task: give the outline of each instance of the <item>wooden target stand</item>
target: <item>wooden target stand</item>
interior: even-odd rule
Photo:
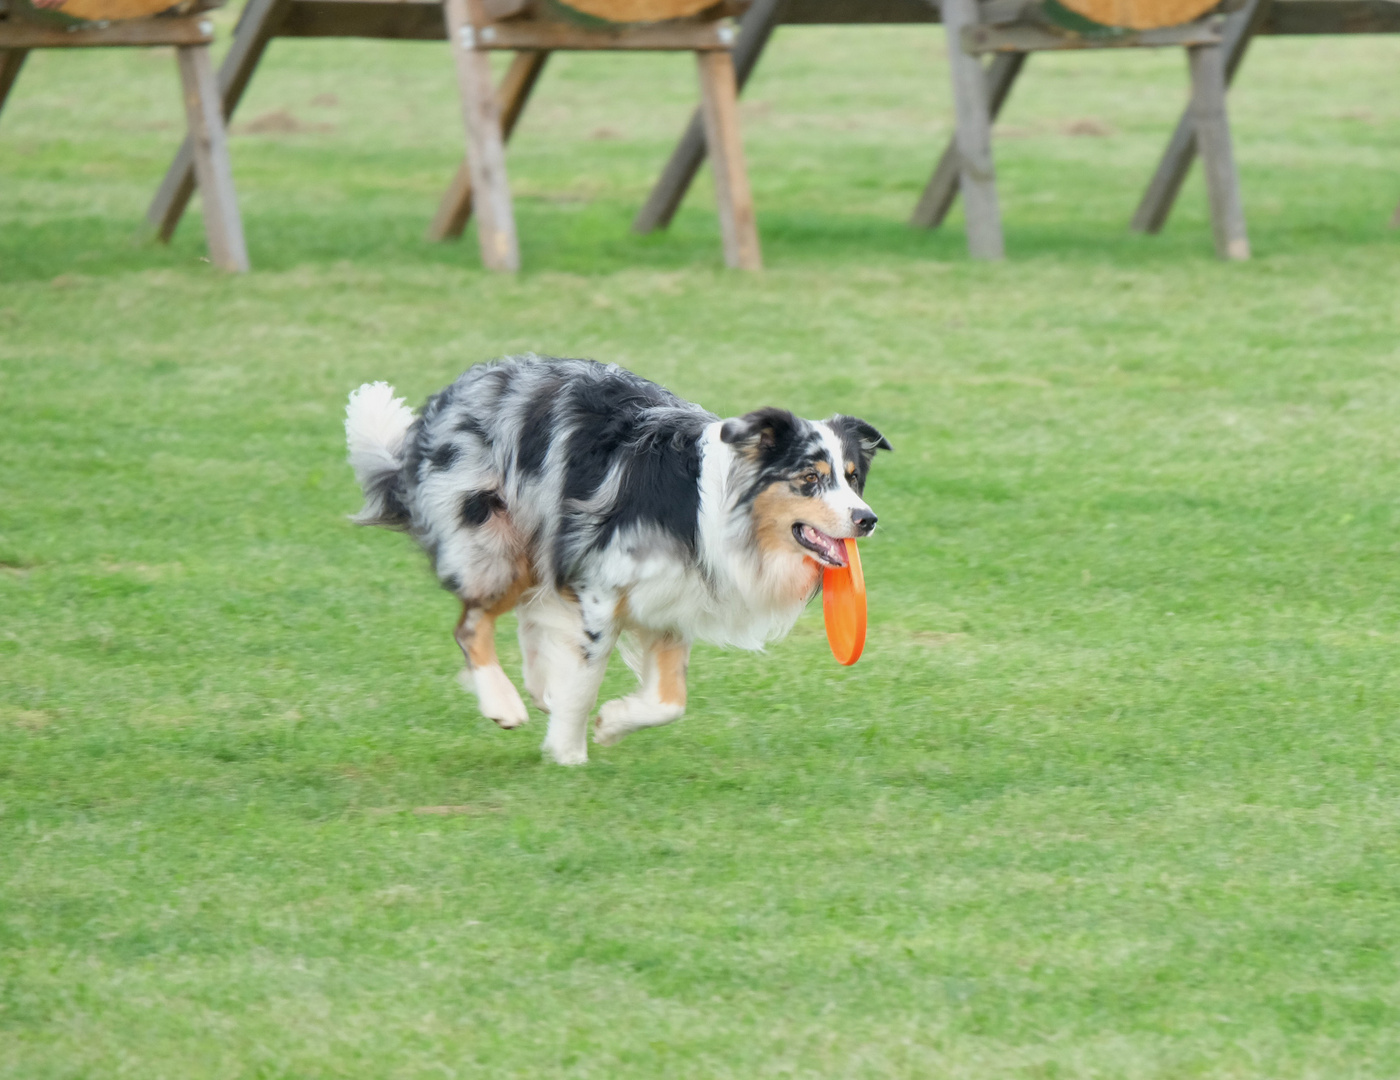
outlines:
[[[427,235],[434,241],[458,238],[475,210],[482,262],[489,270],[514,271],[520,267],[519,246],[506,168],[505,145],[552,51],[688,51],[696,53],[706,150],[715,164],[715,183],[725,262],[732,268],[760,270],[761,259],[751,194],[743,156],[737,104],[737,86],[730,51],[735,36],[724,5],[711,0],[572,0],[570,7],[631,10],[642,15],[665,8],[698,11],[694,15],[632,25],[600,23],[591,26],[563,20],[538,0],[248,0],[217,80],[224,118],[231,117],[268,44],[275,37],[357,37],[449,41],[463,105],[467,155],[447,191]],[[195,187],[194,149],[188,138],[174,160],[146,216],[154,235],[168,242]],[[516,53],[499,88],[492,84],[488,54],[501,49]]]
[[[136,18],[79,24],[70,28],[21,19],[13,15],[0,18],[0,109],[9,95],[31,49],[174,46],[183,92],[188,131],[186,142],[191,148],[192,180],[196,176],[201,191],[210,262],[224,271],[244,272],[250,268],[233,182],[224,119],[219,104],[209,49],[213,34],[213,22],[205,15]]]
[[[961,190],[965,200],[969,249],[974,258],[1000,258],[1004,249],[991,148],[991,125],[1007,99],[1031,52],[1082,48],[1179,46],[1187,49],[1192,82],[1191,97],[1132,221],[1132,229],[1153,234],[1161,230],[1198,152],[1204,162],[1216,250],[1223,259],[1248,257],[1248,243],[1225,106],[1225,93],[1250,41],[1257,35],[1295,35],[1400,33],[1400,4],[1390,0],[1246,0],[1238,10],[1175,27],[1141,31],[1128,30],[1096,38],[1047,30],[1024,0],[940,0],[911,0],[755,0],[742,20],[734,51],[736,75],[741,92],[778,25],[946,24],[957,124],[911,217],[911,225],[930,229],[942,224]],[[697,116],[681,138],[634,223],[634,230],[644,233],[669,225],[706,153]],[[1400,228],[1399,207],[1391,223]]]
[[[1067,32],[1047,28],[1039,10],[1029,5],[1001,13],[990,1],[979,7],[977,0],[944,0],[942,13],[947,37],[957,119],[953,155],[966,218],[969,250],[973,258],[998,259],[1005,254],[991,148],[991,124],[997,110],[991,105],[997,82],[983,69],[981,55],[993,54],[993,69],[1001,56],[1001,98],[1003,103],[1028,54],[1038,51],[1105,48],[1182,46],[1187,51],[1190,75],[1189,124],[1205,170],[1212,232],[1218,257],[1240,261],[1250,257],[1241,193],[1227,117],[1223,43],[1223,17],[1217,13],[1168,26],[1123,26],[1108,34]],[[937,225],[951,200],[936,171],[912,218],[914,224]],[[1178,6],[1175,0],[1165,0],[1164,6]]]
[[[1228,88],[1242,63],[1250,42],[1258,35],[1400,34],[1400,3],[1359,0],[1249,0],[1242,9],[1228,16],[1222,36],[1223,79]],[[1160,162],[1131,221],[1132,230],[1155,235],[1164,227],[1183,183],[1198,152],[1198,141],[1188,108],[1171,137]],[[1400,227],[1400,205],[1390,220],[1391,227]]]

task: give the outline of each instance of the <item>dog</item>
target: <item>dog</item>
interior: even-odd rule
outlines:
[[[526,705],[498,661],[493,633],[499,616],[516,609],[526,692],[549,718],[542,752],[562,765],[586,763],[588,724],[611,652],[617,644],[641,683],[636,692],[602,705],[593,726],[595,743],[611,746],[633,731],[675,722],[685,713],[688,658],[694,640],[755,650],[785,635],[820,587],[822,568],[846,565],[843,539],[869,536],[878,520],[863,494],[873,456],[891,444],[867,422],[844,414],[813,422],[776,407],[725,420],[624,369],[587,360],[544,358],[530,354],[477,365],[427,401],[417,417],[383,381],[364,385],[350,395],[346,423],[349,459],[366,501],[352,522],[407,532],[423,547],[441,584],[463,604],[454,636],[467,662],[461,680],[476,693],[482,713],[505,729],[527,722]]]

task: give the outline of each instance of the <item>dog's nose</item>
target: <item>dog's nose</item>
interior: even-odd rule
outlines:
[[[874,512],[867,508],[860,508],[851,511],[852,519],[860,535],[868,535],[873,531],[878,519]]]

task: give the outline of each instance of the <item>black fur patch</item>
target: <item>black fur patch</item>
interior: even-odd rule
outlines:
[[[499,364],[491,369],[490,375],[494,383],[495,398],[494,402],[498,404],[507,396],[515,377],[515,368],[504,364]]]
[[[786,480],[793,483],[816,462],[828,459],[820,434],[813,424],[782,409],[765,408],[727,422],[721,430],[721,440],[732,443],[752,445],[759,466],[753,482],[740,501],[749,503],[773,483]],[[835,469],[836,463],[827,462]]]
[[[704,425],[701,421],[693,430],[638,454],[627,466],[615,508],[600,530],[593,546],[604,547],[618,530],[635,525],[653,525],[677,539],[690,551],[696,551],[700,500],[699,484],[701,467],[700,438]]]
[[[433,449],[429,456],[429,460],[433,467],[439,470],[446,470],[451,468],[455,463],[460,455],[460,448],[453,442],[444,442]]]
[[[806,424],[789,411],[773,407],[766,407],[749,413],[742,417],[727,420],[722,426],[720,434],[721,441],[731,444],[755,441],[760,451],[769,450],[779,443],[785,442],[798,424]]]
[[[384,499],[387,515],[393,517],[397,521],[407,523],[411,516],[409,510],[401,499],[399,482],[400,478],[395,476],[395,482],[384,491]]]
[[[417,480],[420,468],[425,451],[424,444],[427,438],[424,422],[421,414],[410,426],[405,437],[405,451],[402,475],[407,481]]]
[[[561,386],[560,380],[554,379],[543,384],[528,404],[522,416],[520,437],[516,460],[517,466],[524,474],[537,474],[542,470],[554,435],[552,417]]]
[[[361,521],[361,524],[370,525],[399,530],[407,528],[412,517],[402,498],[403,475],[401,471],[394,473],[386,473],[371,481],[367,486],[364,493],[367,501],[382,500],[383,512],[376,520]]]
[[[607,475],[625,438],[625,432],[618,421],[594,426],[582,427],[571,436],[567,443],[565,468],[561,495],[567,502],[584,502],[595,494]]]
[[[892,451],[892,447],[882,434],[870,424],[858,418],[838,414],[826,422],[840,439],[846,459],[856,465],[856,470],[850,481],[857,494],[862,494],[874,454],[878,450]]]
[[[602,516],[567,511],[557,538],[556,572],[562,581],[582,551],[604,548],[620,529],[636,525],[654,525],[676,538],[690,551],[696,549],[699,507],[700,435],[710,418],[697,410],[683,408],[684,403],[660,387],[626,372],[600,366],[589,371],[593,377],[573,382],[560,415],[572,430],[567,446],[567,462],[561,494],[567,507],[591,500],[614,469],[620,471],[617,498]],[[591,529],[591,540],[582,538]]]
[[[568,465],[565,475],[563,494],[566,499],[586,500],[596,492],[621,449],[645,436],[646,432],[638,428],[644,410],[670,406],[673,402],[671,395],[656,385],[619,370],[599,367],[594,378],[578,380],[571,385],[564,414],[574,432],[568,444]]]
[[[483,424],[474,415],[466,415],[457,422],[455,430],[460,433],[471,435],[490,446],[492,442],[490,435]]]
[[[462,500],[460,516],[463,525],[474,528],[485,524],[493,513],[504,506],[496,492],[484,491],[467,493]]]

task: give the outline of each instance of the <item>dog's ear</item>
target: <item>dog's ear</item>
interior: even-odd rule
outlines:
[[[892,451],[892,446],[881,432],[864,420],[855,417],[838,414],[827,423],[842,437],[853,441],[859,448],[863,459],[867,462],[872,458],[877,450]]]
[[[720,430],[721,441],[728,444],[750,444],[761,450],[769,450],[783,442],[797,426],[797,418],[789,411],[773,407],[766,407],[749,413],[743,416],[726,420]]]
[[[875,428],[859,418],[838,414],[826,422],[842,442],[846,459],[854,464],[855,468],[850,478],[852,486],[858,494],[862,494],[874,454],[879,450],[892,451],[891,443]]]

